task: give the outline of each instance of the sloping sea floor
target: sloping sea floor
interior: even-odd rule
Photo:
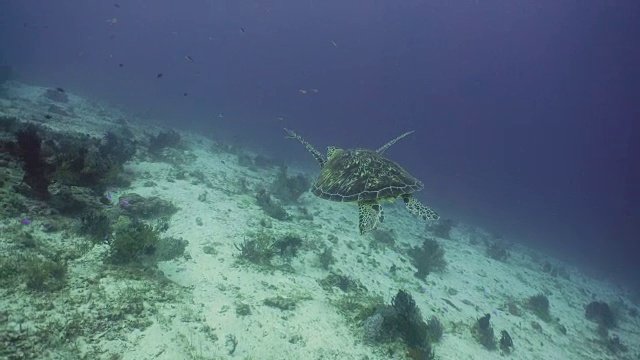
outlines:
[[[590,278],[569,265],[517,245],[517,241],[500,240],[481,229],[445,219],[429,224],[413,218],[401,204],[385,204],[385,221],[377,231],[361,236],[357,230],[357,207],[322,200],[305,191],[316,173],[307,173],[248,150],[196,134],[151,126],[116,108],[55,89],[8,82],[0,91],[0,352],[1,359],[429,359],[433,352],[438,359],[640,359],[640,321],[637,295],[605,281]]]

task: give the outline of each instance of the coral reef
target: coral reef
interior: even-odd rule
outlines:
[[[421,247],[414,247],[409,251],[409,255],[412,259],[412,264],[416,267],[417,271],[414,276],[424,280],[431,272],[444,270],[446,266],[446,262],[444,256],[445,251],[440,246],[436,240],[431,238],[427,238],[423,242]]]
[[[598,326],[604,329],[609,329],[615,327],[617,322],[613,312],[610,307],[606,302],[597,301],[593,301],[587,305],[585,309],[585,317],[590,320],[598,324]]]
[[[273,247],[278,253],[280,257],[284,259],[289,260],[297,255],[299,250],[302,246],[303,243],[301,238],[297,234],[289,233],[279,238],[273,243]]]
[[[287,175],[287,166],[281,166],[275,178],[270,186],[271,194],[286,204],[293,204],[297,202],[299,197],[305,192],[309,190],[310,184],[309,180],[301,174],[293,176]]]
[[[506,330],[502,330],[501,333],[501,337],[499,341],[499,346],[501,351],[506,354],[509,354],[514,346],[513,341],[510,335]]]
[[[496,350],[496,340],[494,334],[493,328],[490,322],[491,315],[488,313],[476,320],[471,329],[472,333],[477,342],[489,350]]]
[[[170,216],[174,214],[178,211],[178,208],[169,201],[163,199],[155,196],[146,197],[146,198],[136,193],[125,193],[118,197],[118,204],[125,214],[136,217],[147,219]]]
[[[537,317],[546,322],[552,321],[551,320],[549,301],[546,295],[542,294],[539,294],[532,296],[527,299],[527,308],[533,312]]]
[[[23,180],[30,188],[34,196],[40,199],[45,200],[49,199],[51,195],[48,188],[52,180],[52,167],[45,159],[42,150],[42,140],[35,126],[28,126],[16,133],[19,157],[23,164],[24,175]]]
[[[441,219],[437,221],[429,222],[426,226],[428,231],[432,233],[436,237],[449,240],[451,239],[451,231],[454,225],[454,221],[450,219]]]
[[[385,306],[377,310],[374,314],[369,316],[363,323],[365,341],[372,343],[392,340],[398,337],[402,338],[407,347],[408,354],[412,358],[423,359],[434,359],[434,354],[432,348],[432,343],[440,339],[442,335],[442,327],[438,319],[432,318],[427,324],[423,319],[420,311],[411,295],[404,290],[400,290],[395,296],[390,306]]]
[[[504,244],[496,242],[491,242],[487,244],[485,252],[486,256],[495,260],[504,262],[509,257],[509,253],[504,245]]]
[[[268,191],[264,189],[259,189],[255,196],[257,205],[269,216],[275,219],[283,221],[290,219],[290,215],[287,212],[282,206],[282,205],[273,199]]]
[[[113,226],[113,233],[108,242],[110,247],[110,251],[108,261],[114,264],[129,264],[143,260],[150,260],[152,255],[155,253],[160,237],[160,231],[156,229],[152,226],[137,219],[132,219],[125,216],[120,216]]]
[[[330,266],[336,262],[335,256],[333,254],[333,247],[327,247],[327,248],[323,250],[317,255],[318,257],[318,261],[322,269],[327,270],[331,267]]]
[[[173,130],[168,131],[160,131],[157,135],[153,136],[154,135],[149,136],[148,152],[155,156],[160,155],[162,151],[166,148],[172,147],[176,147],[180,144],[181,140],[180,134]]]
[[[333,291],[333,288],[339,288],[342,292],[366,293],[367,289],[362,285],[360,281],[355,280],[348,276],[334,273],[330,273],[328,276],[318,282],[322,287],[324,289],[329,292]]]
[[[50,89],[52,88],[45,90],[44,95],[46,98],[52,101],[62,103],[68,103],[69,101],[68,94],[67,96],[66,92],[61,88]]]

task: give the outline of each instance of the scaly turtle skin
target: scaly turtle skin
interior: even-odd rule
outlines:
[[[291,138],[300,141],[314,157],[321,167],[321,171],[311,190],[314,195],[324,199],[341,202],[357,203],[359,208],[359,229],[361,234],[375,229],[385,219],[380,201],[394,201],[399,198],[403,200],[407,208],[411,213],[424,219],[435,220],[439,218],[438,214],[417,200],[411,193],[421,190],[424,186],[422,182],[414,177],[396,163],[382,156],[383,152],[397,141],[413,132],[407,132],[395,138],[376,150],[362,149],[342,149],[329,146],[326,158],[304,139],[291,130],[285,129]]]

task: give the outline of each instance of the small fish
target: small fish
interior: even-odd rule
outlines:
[[[277,117],[276,120],[282,121],[285,119],[282,117]]]
[[[224,118],[224,113],[219,113],[218,116],[218,118]]]
[[[113,25],[118,23],[120,21],[116,18],[110,18],[112,19],[107,19],[106,22],[110,24],[108,25]]]
[[[163,73],[159,73],[155,76],[158,78],[161,78],[163,75]]]
[[[115,6],[113,7],[120,8],[120,5],[116,3],[112,4]]]
[[[65,90],[63,88],[59,87],[58,86],[55,90],[58,92],[63,93],[65,93]]]
[[[119,63],[118,65],[121,69],[124,65],[123,63]]]
[[[333,46],[337,48],[338,46],[335,40],[333,40],[331,41]]]
[[[314,89],[310,89],[313,93],[317,93],[320,91],[318,89],[312,88]]]
[[[302,94],[307,94],[307,90],[301,89],[299,89],[298,92],[300,92]]]
[[[242,27],[240,27],[240,31],[243,33],[245,33],[245,29]]]
[[[189,93],[185,92],[184,91],[183,96],[187,97],[185,96],[188,96],[188,94]]]
[[[185,55],[184,57],[186,61],[193,62],[194,62],[194,61],[193,57],[189,56],[190,55]]]
[[[20,218],[19,222],[25,225],[28,225],[32,223],[32,220],[25,218],[21,219]]]

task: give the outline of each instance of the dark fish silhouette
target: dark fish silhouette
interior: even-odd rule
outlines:
[[[57,91],[61,93],[65,93],[65,90],[63,88],[59,87],[57,87],[56,90]]]
[[[158,73],[156,77],[159,78],[161,78],[163,75],[163,73]]]

